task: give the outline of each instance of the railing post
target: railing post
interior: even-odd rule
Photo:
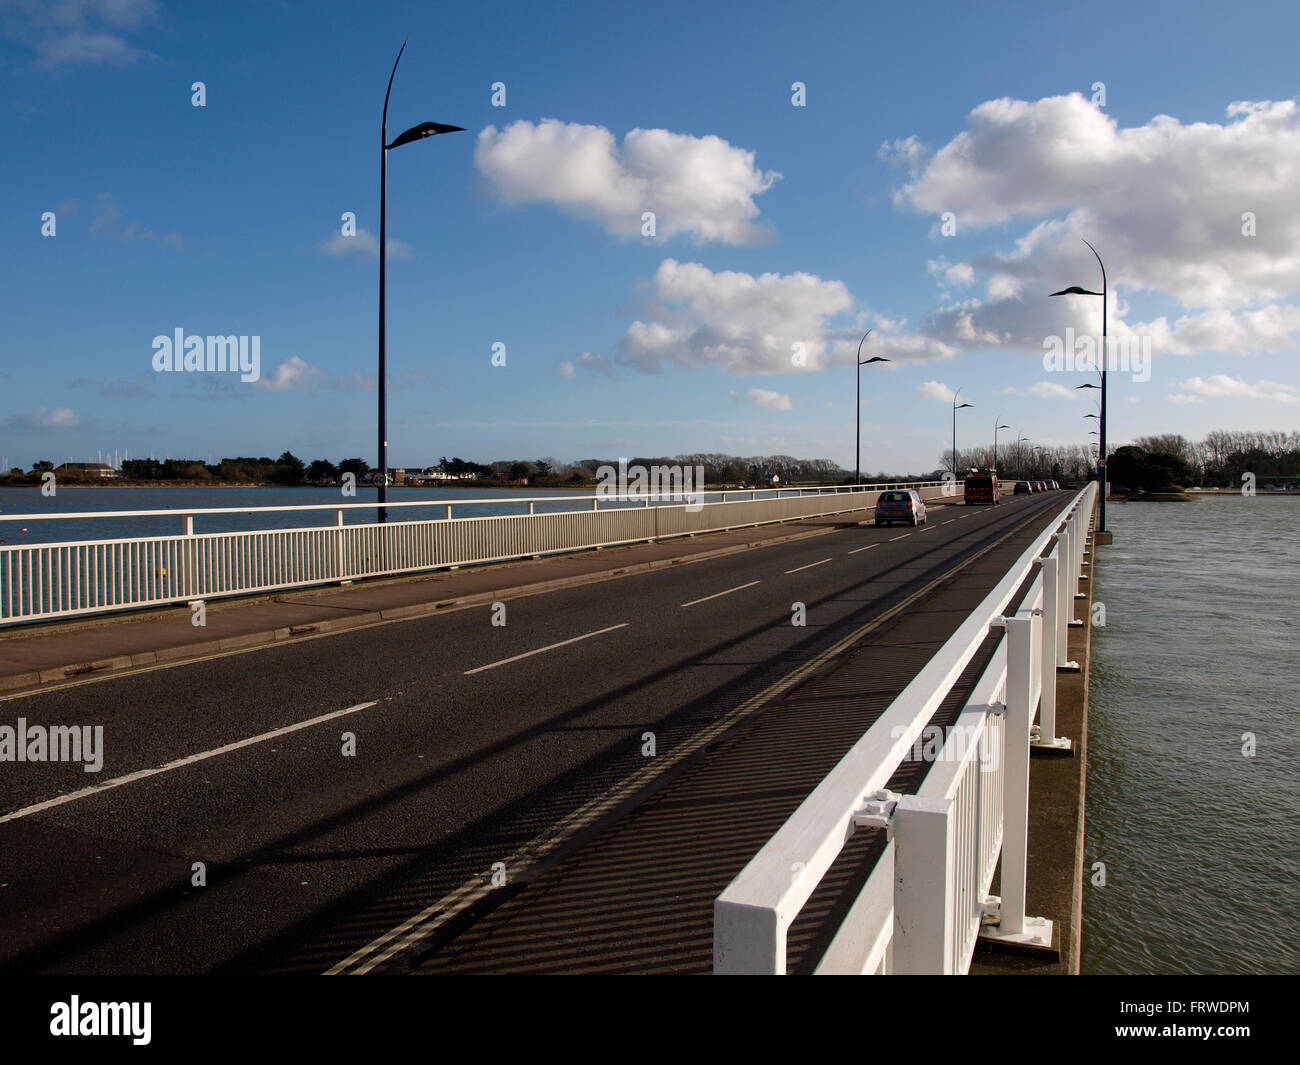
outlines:
[[[1004,828],[1000,877],[1002,895],[996,906],[999,917],[998,927],[981,931],[982,938],[1051,947],[1052,921],[1026,915],[1030,725],[1034,709],[1031,703],[1035,657],[1041,653],[1041,614],[1027,617],[1006,617],[999,620],[1007,633],[1007,700],[1004,731],[1004,784],[1003,807]]]
[[[714,901],[714,975],[786,975],[786,931],[774,910],[729,903],[720,898]]]
[[[335,538],[336,544],[336,577],[341,581],[344,577],[344,535],[343,531],[344,521],[344,514],[341,507],[335,510],[335,526],[337,530]]]
[[[893,815],[895,875],[893,961],[896,975],[931,975],[951,973],[955,931],[952,920],[955,853],[955,826],[952,814],[953,800],[945,798],[922,798],[908,794],[899,799]]]
[[[1059,568],[1068,565],[1068,545],[1057,536],[1057,547],[1046,557],[1038,560],[1042,571],[1043,606],[1040,663],[1042,691],[1038,718],[1039,724],[1039,735],[1033,747],[1067,751],[1072,748],[1071,740],[1056,737],[1056,707],[1058,644],[1060,631],[1059,618],[1062,608],[1060,588]]]
[[[194,534],[193,519],[193,514],[186,514],[184,517],[184,535],[191,536]]]

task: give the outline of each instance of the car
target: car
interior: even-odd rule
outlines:
[[[1061,486],[1058,481],[1053,480],[1049,482],[1049,484],[1052,490],[1061,490]]]
[[[1032,482],[1036,492],[1044,492],[1046,489],[1044,482],[1040,480],[1036,480]]]
[[[1017,481],[1014,486],[1013,494],[1031,494],[1033,490],[1030,482],[1026,481]]]
[[[877,500],[874,513],[874,524],[880,526],[900,522],[915,526],[927,524],[925,502],[915,490],[907,489],[892,489],[881,492]]]

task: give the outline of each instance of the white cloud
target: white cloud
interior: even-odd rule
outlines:
[[[1143,125],[1125,128],[1078,93],[1028,102],[1006,98],[981,103],[969,115],[968,128],[938,150],[896,194],[896,203],[931,213],[954,211],[959,226],[976,227],[1067,213],[1034,226],[1008,264],[1035,275],[1099,288],[1096,264],[1076,236],[1087,235],[1108,262],[1111,282],[1168,293],[1189,307],[1223,307],[1275,302],[1300,292],[1300,217],[1293,209],[1294,189],[1300,177],[1300,110],[1294,101],[1230,104],[1225,123],[1183,122],[1160,114]],[[1254,211],[1257,236],[1244,236],[1242,214]]]
[[[183,239],[178,232],[173,231],[160,236],[154,231],[135,221],[124,223],[121,208],[111,193],[105,192],[98,197],[98,205],[96,215],[92,222],[90,231],[92,236],[114,238],[123,243],[138,241],[166,244],[179,249],[183,247]]]
[[[734,398],[743,400],[771,410],[788,411],[792,409],[792,404],[789,395],[759,388],[751,388],[744,395],[731,390],[730,395]]]
[[[340,231],[318,243],[318,250],[324,254],[338,256],[353,255],[376,259],[379,255],[379,241],[375,234],[364,228],[358,228],[354,236],[345,236]],[[387,241],[388,257],[395,259],[409,259],[411,251],[410,245],[398,240],[390,239]]]
[[[128,43],[125,34],[140,29],[157,18],[161,9],[155,0],[12,0],[0,6],[4,34],[31,47],[37,53],[37,65],[53,70],[60,70],[76,66],[127,66],[143,59],[153,58],[152,53]]]
[[[295,355],[278,363],[269,375],[263,375],[255,382],[256,386],[275,391],[310,392],[327,383],[328,375],[323,369],[310,364],[299,356]]]
[[[925,381],[918,388],[918,393],[925,398],[946,402],[951,404],[955,397],[954,391],[947,385],[937,381]]]
[[[664,259],[649,286],[658,302],[649,308],[651,321],[634,320],[620,343],[623,363],[648,372],[660,372],[667,363],[693,367],[714,366],[736,373],[792,372],[800,368],[793,361],[797,344],[803,345],[808,369],[819,369],[828,353],[828,319],[849,309],[853,303],[845,284],[804,273],[752,275],[738,272],[714,272],[700,264]]]
[[[521,119],[499,130],[490,125],[478,134],[474,163],[504,201],[511,203],[547,202],[577,216],[595,220],[616,236],[640,237],[643,212],[655,212],[657,237],[689,236],[697,240],[749,245],[766,238],[768,231],[753,222],[759,212],[753,198],[767,190],[782,175],[756,169],[753,152],[738,148],[714,135],[699,137],[657,129],[632,129],[619,147],[612,132],[603,127],[544,119],[536,124]]]
[[[562,377],[573,378],[579,369],[598,372],[606,376],[612,376],[612,363],[606,355],[584,352],[573,359],[561,361],[559,369]]]
[[[16,420],[15,425],[33,429],[66,429],[75,428],[84,424],[85,418],[68,407],[51,408],[43,406],[26,417]]]
[[[1174,386],[1179,390],[1168,397],[1172,403],[1202,402],[1202,397],[1257,400],[1279,402],[1289,404],[1300,402],[1300,391],[1294,386],[1268,381],[1261,381],[1253,385],[1224,373],[1207,378],[1193,377]]]
[[[1074,390],[1053,382],[1042,381],[1036,383],[1028,388],[1028,393],[1039,398],[1054,399],[1078,399],[1078,393]]]

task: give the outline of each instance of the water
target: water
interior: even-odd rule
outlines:
[[[1299,498],[1236,495],[1184,503],[1113,503],[1107,508],[1114,544],[1100,549],[1096,597],[1106,608],[1106,626],[1093,629],[1082,972],[1086,973],[1292,973],[1300,970],[1300,724],[1297,701],[1296,608],[1300,595]],[[1092,864],[1105,862],[1106,886],[1093,886]],[[1255,756],[1242,755],[1247,732],[1255,736]]]

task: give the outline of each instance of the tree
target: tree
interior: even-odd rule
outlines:
[[[358,457],[345,459],[338,464],[338,469],[340,474],[353,473],[359,481],[370,471],[370,467],[366,461]]]
[[[327,483],[338,479],[339,470],[337,466],[325,459],[316,459],[308,467],[306,473],[307,480],[313,483]]]
[[[40,460],[35,463],[32,468],[35,471],[41,472],[53,470],[54,466],[52,462],[48,460]]]
[[[288,485],[297,485],[302,484],[305,476],[305,463],[288,451],[285,451],[275,463],[271,478],[276,483]]]

